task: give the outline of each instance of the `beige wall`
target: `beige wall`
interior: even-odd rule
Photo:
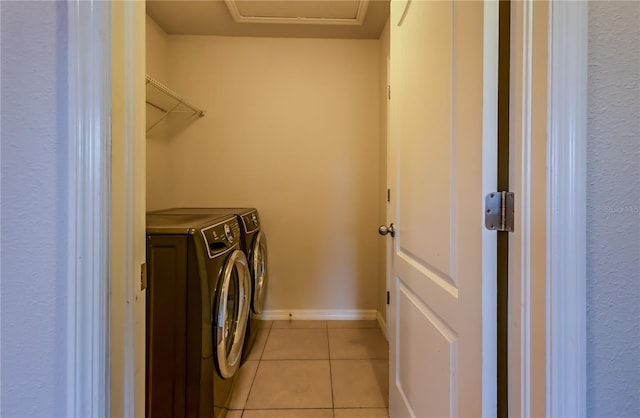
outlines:
[[[169,145],[170,159],[165,167],[171,172],[171,180],[163,188],[149,189],[149,202],[160,202],[157,193],[164,193],[169,206],[249,206],[258,208],[268,237],[270,280],[266,303],[267,310],[376,310],[379,274],[377,229],[379,205],[379,107],[379,42],[375,40],[340,40],[191,36],[167,36],[171,88],[208,112],[204,118],[185,120],[183,116],[172,117]]]
[[[147,209],[151,210],[166,207],[169,201],[170,195],[166,189],[166,185],[169,181],[170,172],[168,168],[170,159],[168,125],[167,121],[163,121],[151,130],[147,135],[146,163],[147,171],[146,188],[147,186],[146,201]],[[171,81],[169,77],[169,63],[167,46],[168,38],[167,34],[158,26],[156,22],[147,15],[146,20],[146,73],[171,88]],[[147,126],[149,126],[161,117],[163,113],[148,105],[146,107]]]
[[[387,88],[389,84],[388,77],[388,63],[390,47],[390,38],[389,21],[388,19],[379,40],[379,114],[379,157],[378,190],[378,223],[382,225],[387,223],[387,177],[386,179],[387,155],[388,97]],[[382,320],[386,321],[386,293],[387,287],[386,280],[387,258],[387,248],[388,240],[380,237],[378,241],[378,262],[379,260],[378,272],[377,311]]]

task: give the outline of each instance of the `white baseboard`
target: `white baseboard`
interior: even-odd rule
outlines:
[[[388,342],[388,338],[386,324],[386,320],[378,310],[376,313],[376,318],[381,330],[383,333]]]
[[[286,320],[290,319],[299,320],[376,320],[376,310],[265,310],[257,317],[262,320]]]

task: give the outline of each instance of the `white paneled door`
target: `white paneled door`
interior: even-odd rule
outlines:
[[[466,417],[495,415],[495,233],[484,230],[483,197],[492,183],[495,188],[496,154],[497,2],[465,1],[393,1],[391,8],[391,80],[389,158],[389,186],[391,193],[388,221],[395,226],[391,256],[390,301],[388,322],[390,346],[390,417]]]

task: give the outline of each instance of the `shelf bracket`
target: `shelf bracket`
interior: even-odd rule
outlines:
[[[175,104],[172,104],[171,108],[167,111],[165,107],[153,102],[147,97],[146,103],[164,113],[161,117],[150,126],[146,131],[148,133],[171,113],[176,112],[183,113],[177,110],[179,106],[183,106],[191,110],[186,112],[201,117],[205,116],[205,111],[189,103],[183,98],[150,76],[146,74],[146,84],[151,86],[164,95],[176,102]]]

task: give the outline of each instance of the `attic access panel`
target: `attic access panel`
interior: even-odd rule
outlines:
[[[242,23],[309,24],[340,25],[361,25],[365,18],[369,0],[244,0],[224,0],[235,22]]]

